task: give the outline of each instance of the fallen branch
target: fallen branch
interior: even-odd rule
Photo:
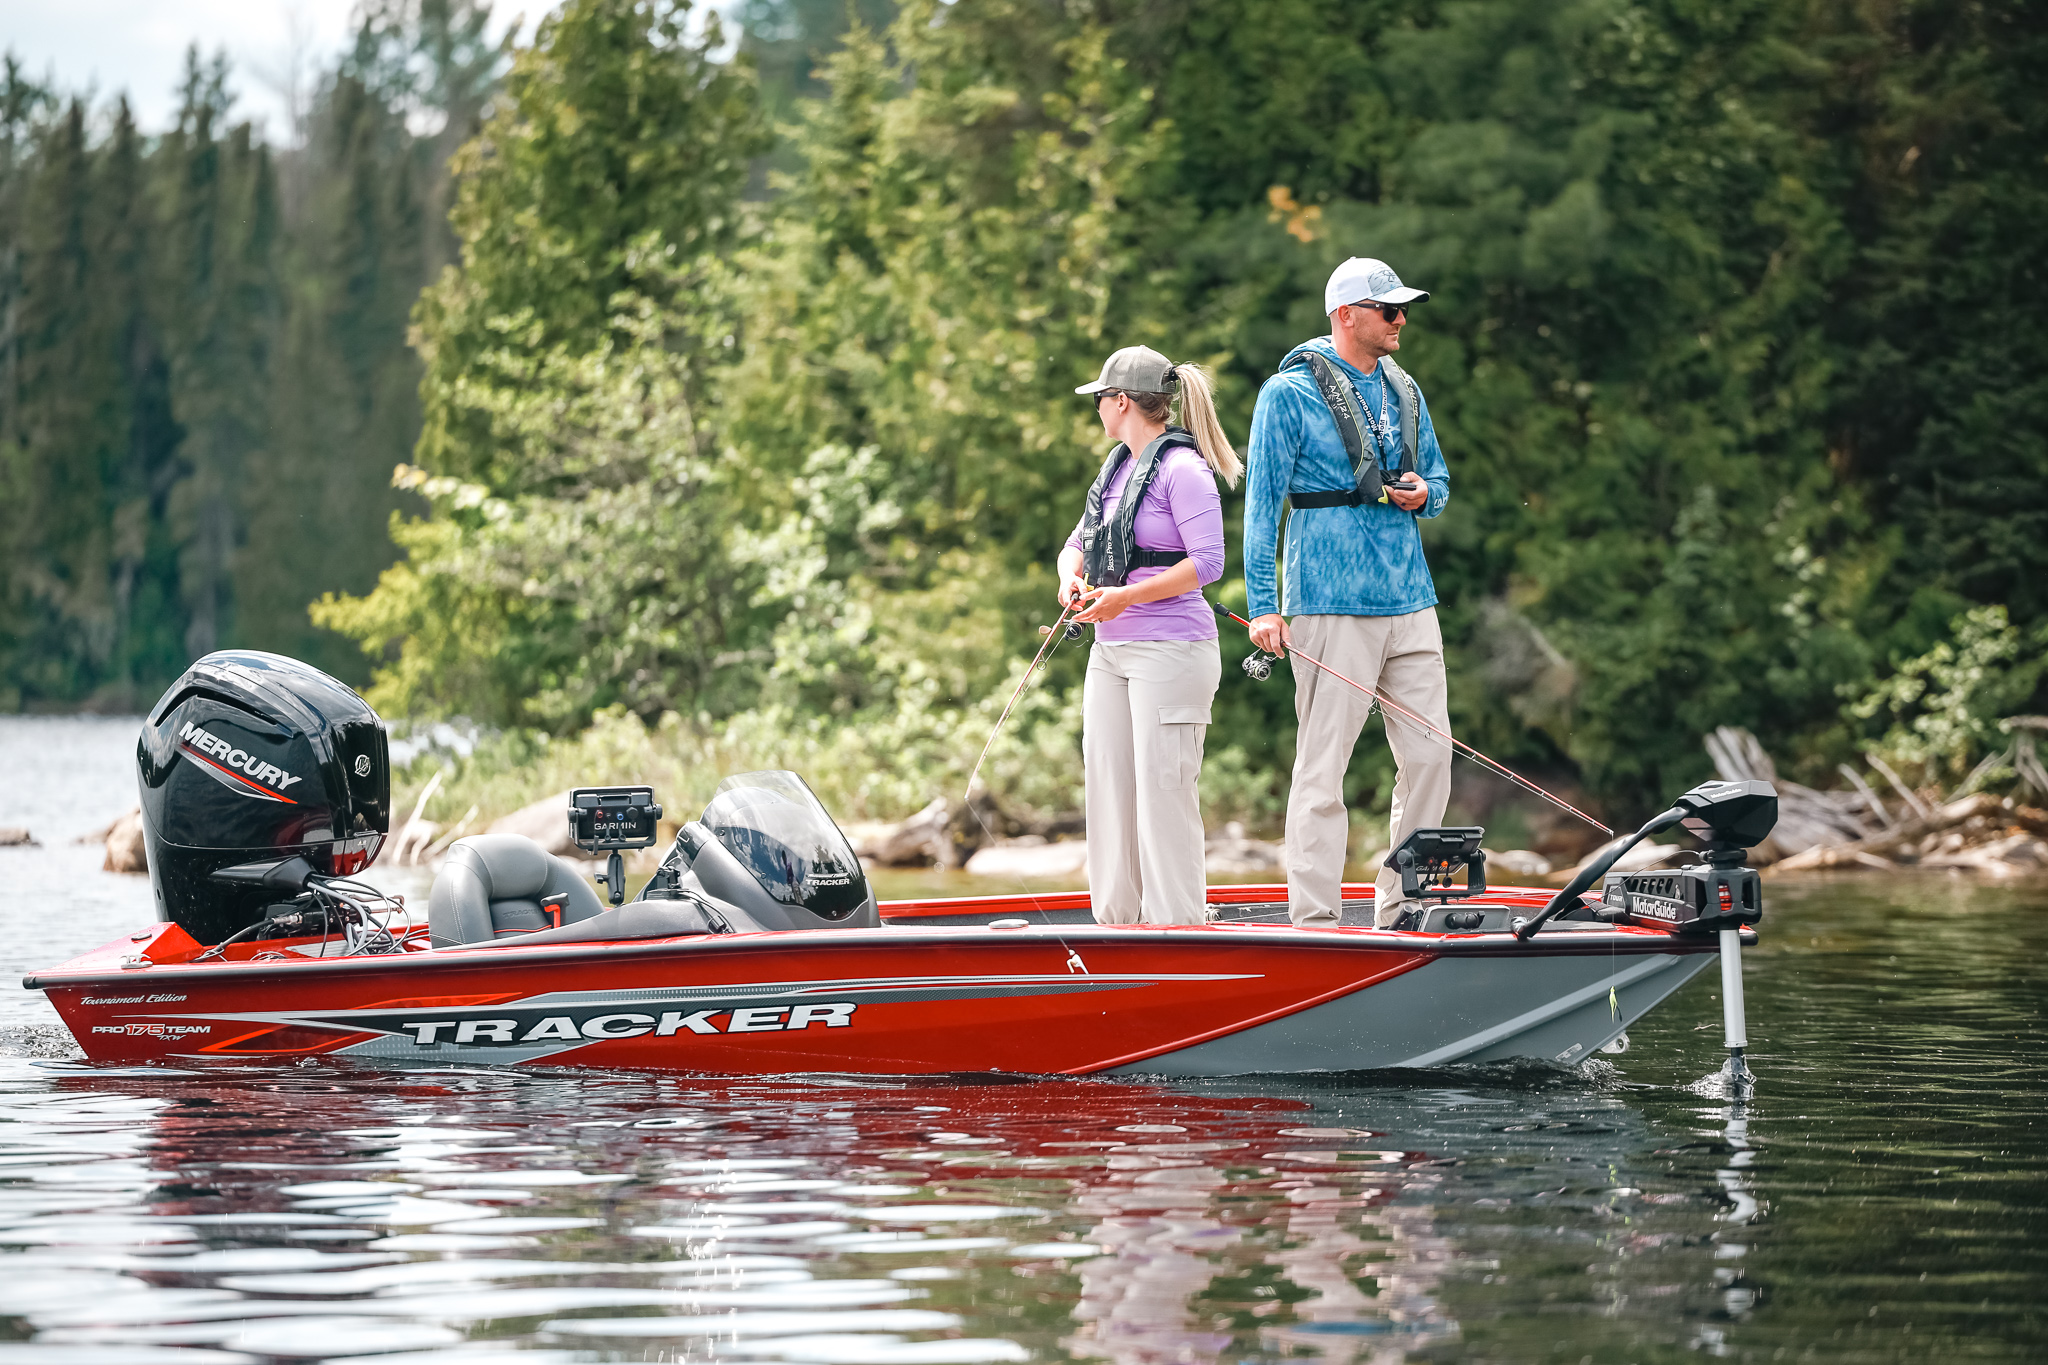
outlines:
[[[2016,813],[2006,809],[2001,799],[1986,793],[1979,793],[1930,811],[1926,816],[1907,821],[1879,834],[1849,843],[1817,846],[1776,863],[1773,871],[1795,871],[1868,864],[1864,855],[1883,856],[1899,852],[1931,834],[1943,832],[1980,816],[1992,816],[2010,820]]]
[[[1887,780],[1905,801],[1923,820],[1933,818],[1934,812],[1919,795],[1906,785],[1896,772],[1877,754],[1873,752],[1865,755],[1866,760]]]

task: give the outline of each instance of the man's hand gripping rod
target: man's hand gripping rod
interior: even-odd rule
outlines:
[[[1614,832],[1602,823],[1430,723],[1406,708],[1390,700],[1384,693],[1360,683],[1309,655],[1290,643],[1287,647],[1295,656],[1374,699],[1382,706],[1435,735],[1499,775],[1611,836]],[[1219,604],[1212,604],[1217,613],[1251,630],[1251,622]]]

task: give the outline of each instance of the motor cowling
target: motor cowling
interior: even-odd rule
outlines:
[[[168,689],[148,718],[138,743],[137,762],[145,849],[159,918],[176,923],[200,943],[214,944],[255,923],[278,894],[260,886],[231,886],[209,880],[223,866],[299,855],[324,875],[350,875],[375,859],[390,826],[390,771],[387,736],[381,721],[364,699],[337,679],[294,659],[256,651],[220,651],[200,659]]]

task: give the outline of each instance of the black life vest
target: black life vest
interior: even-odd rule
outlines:
[[[1333,362],[1316,350],[1305,351],[1291,365],[1308,365],[1332,414],[1353,467],[1354,489],[1291,493],[1288,500],[1293,509],[1353,506],[1387,502],[1377,430],[1370,421],[1362,421],[1363,399]],[[1413,380],[1387,355],[1378,362],[1382,380],[1395,402],[1402,442],[1401,458],[1395,474],[1415,472],[1419,422],[1420,396]],[[1373,431],[1371,450],[1367,451],[1364,432]]]
[[[1170,567],[1188,557],[1186,550],[1149,550],[1136,546],[1134,522],[1143,499],[1165,453],[1175,447],[1199,448],[1191,432],[1171,426],[1146,446],[1132,471],[1113,518],[1105,524],[1103,507],[1110,480],[1130,453],[1127,444],[1121,443],[1110,453],[1089,490],[1080,533],[1084,558],[1083,570],[1087,584],[1094,587],[1124,586],[1132,569],[1144,567]]]

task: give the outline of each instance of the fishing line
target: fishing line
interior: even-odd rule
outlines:
[[[1046,629],[1045,639],[1012,694],[988,736],[967,781],[963,799],[972,810],[972,788],[995,740],[1040,666],[1048,661],[1065,635],[1069,614],[1075,612],[1079,604],[1078,595],[1075,602],[1064,607],[1052,627]]]
[[[1613,830],[1534,783],[1435,726],[1377,690],[1360,683],[1309,655],[1290,643],[1285,647],[1296,656],[1374,699],[1384,713],[1390,710],[1448,743],[1497,774],[1612,837]],[[1219,604],[1212,604],[1215,611],[1249,630],[1252,623]]]

